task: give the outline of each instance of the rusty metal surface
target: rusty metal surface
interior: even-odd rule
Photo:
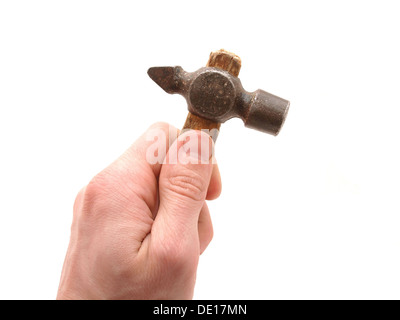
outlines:
[[[168,93],[173,94],[179,94],[185,97],[188,104],[188,110],[192,113],[200,117],[222,123],[234,117],[240,117],[244,122],[245,126],[254,129],[274,135],[278,134],[285,120],[289,106],[289,101],[278,97],[262,90],[258,90],[254,92],[247,92],[243,87],[239,78],[233,76],[227,72],[217,68],[207,67],[201,68],[193,73],[189,73],[183,70],[179,65],[175,67],[153,67],[148,70],[148,75],[163,89]]]

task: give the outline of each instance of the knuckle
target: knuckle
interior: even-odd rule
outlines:
[[[118,187],[121,178],[121,174],[116,169],[115,171],[115,166],[110,166],[93,177],[90,181],[86,188],[86,194],[95,195],[101,195],[108,194]]]
[[[83,187],[77,194],[73,207],[73,211],[74,213],[79,211],[81,210],[83,201],[86,188],[87,187]]]
[[[109,186],[110,181],[109,180],[104,174],[100,173],[93,178],[92,179],[88,184],[86,187],[84,195],[85,195],[85,199],[90,201],[96,199],[100,196],[107,194],[107,189]]]
[[[95,213],[98,213],[104,210],[109,202],[112,195],[113,178],[108,174],[104,172],[101,172],[94,177],[82,191],[77,195],[80,199],[81,205],[81,212],[91,215]]]
[[[189,169],[185,169],[185,170],[178,174],[167,178],[165,188],[175,194],[179,195],[184,198],[187,198],[194,201],[204,201],[206,194],[207,187],[203,177],[194,171]]]

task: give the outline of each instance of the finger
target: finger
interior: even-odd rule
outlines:
[[[141,136],[127,149],[122,158],[131,162],[144,164],[153,171],[154,176],[158,177],[161,167],[170,146],[175,140],[178,137],[180,130],[169,124],[162,122],[158,122],[149,127],[142,136]]]
[[[204,203],[200,213],[198,224],[199,241],[200,245],[200,253],[203,253],[211,241],[213,237],[213,228],[210,213],[208,207],[206,203]]]
[[[209,187],[207,193],[206,199],[208,200],[212,200],[216,199],[220,196],[222,188],[222,185],[220,173],[217,163],[213,165],[213,170],[211,178]]]
[[[125,151],[123,155],[116,160],[98,175],[93,180],[106,181],[109,186],[118,188],[118,192],[128,200],[133,194],[144,200],[147,205],[153,214],[157,209],[158,202],[157,199],[157,182],[161,166],[168,151],[171,143],[178,137],[179,130],[172,126],[166,123],[155,123]],[[97,179],[99,175],[101,179]],[[142,187],[146,184],[146,188]],[[105,175],[106,179],[103,179]]]
[[[162,232],[158,229],[156,233],[164,236],[163,243],[184,244],[192,245],[199,242],[198,229],[199,216],[205,200],[210,181],[213,168],[210,158],[213,142],[205,132],[191,130],[181,135],[174,144],[170,147],[167,160],[171,154],[177,154],[176,163],[163,164],[159,179],[159,197],[160,201],[159,210],[153,226],[155,228],[162,228]],[[204,152],[206,147],[209,152]]]

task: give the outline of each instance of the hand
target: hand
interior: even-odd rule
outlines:
[[[214,147],[212,141],[206,133],[191,130],[186,132],[170,145],[168,139],[170,130],[177,134],[178,130],[164,123],[159,123],[154,125],[140,138],[118,159],[107,168],[94,177],[87,186],[80,191],[75,200],[70,242],[65,260],[58,291],[57,299],[192,299],[199,256],[212,240],[213,232],[210,214],[205,201],[217,198],[221,191],[221,182],[217,165],[204,159],[204,152],[198,152],[198,146]],[[169,158],[165,155],[178,154],[178,163],[151,164],[145,159],[149,148],[155,141],[148,141],[148,132],[160,129],[165,139],[165,147],[158,150],[157,158]],[[189,163],[199,160],[202,154],[203,158],[200,164]]]

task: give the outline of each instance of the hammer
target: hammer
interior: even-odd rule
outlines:
[[[215,142],[219,133],[220,124],[234,117],[240,117],[247,127],[277,136],[286,118],[290,103],[286,100],[259,89],[251,93],[244,90],[238,77],[241,66],[241,59],[233,53],[221,49],[215,52],[211,52],[207,65],[192,73],[185,72],[180,66],[170,67],[153,67],[148,70],[148,75],[166,92],[172,94],[180,94],[186,99],[189,112],[182,131],[187,129],[206,130]]]

